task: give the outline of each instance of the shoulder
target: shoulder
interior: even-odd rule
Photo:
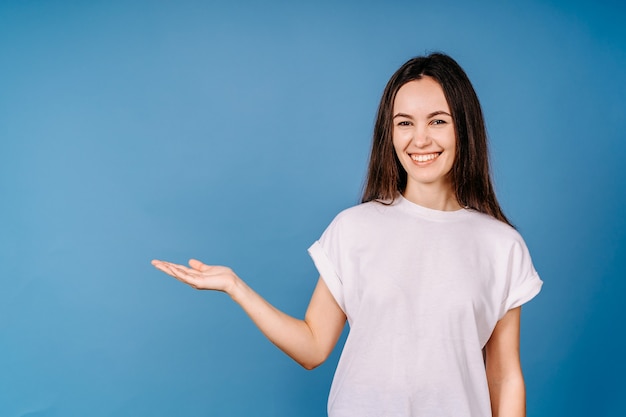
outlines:
[[[520,233],[514,228],[508,224],[501,221],[491,216],[474,210],[468,209],[468,215],[466,218],[466,226],[470,228],[472,232],[494,243],[507,246],[514,245],[524,244],[524,241]]]
[[[334,218],[333,223],[345,225],[354,225],[363,224],[363,222],[368,222],[374,219],[378,219],[381,217],[385,217],[393,209],[394,205],[376,201],[369,201],[371,202],[362,203],[352,207],[343,210]]]
[[[516,280],[526,280],[529,276],[534,283],[527,285],[537,285],[538,277],[533,265],[529,250],[521,234],[513,227],[488,215],[472,211],[472,224],[468,239],[472,242],[472,246],[478,249],[482,256],[486,256],[490,258],[494,265],[499,265],[505,271],[503,275]]]
[[[375,225],[383,225],[388,223],[384,220],[390,218],[389,213],[391,206],[378,202],[367,202],[345,209],[338,213],[327,227],[323,234],[322,241],[331,238],[352,239],[356,238],[369,230]]]

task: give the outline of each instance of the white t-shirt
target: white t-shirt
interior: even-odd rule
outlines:
[[[509,310],[527,302],[539,292],[542,282],[534,269],[526,245],[517,231],[492,217],[467,209],[450,212],[434,210],[419,206],[399,196],[391,206],[372,201],[346,210],[339,214],[309,251],[320,274],[347,317],[350,329],[332,384],[328,405],[328,417],[491,417],[490,402],[482,351],[499,319]]]

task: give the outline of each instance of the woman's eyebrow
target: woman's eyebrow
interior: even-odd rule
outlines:
[[[442,110],[438,110],[428,114],[426,118],[431,118],[435,116],[443,114],[448,116],[451,117],[451,115],[447,112]],[[403,113],[398,113],[393,116],[394,120],[397,117],[402,117],[406,118],[413,119],[413,116]]]
[[[451,115],[447,112],[442,110],[438,110],[438,111],[433,112],[428,115],[427,118],[430,118],[439,115],[443,114],[451,117]]]

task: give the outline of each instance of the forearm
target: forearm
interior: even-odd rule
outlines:
[[[520,362],[519,341],[521,307],[516,308],[508,311],[505,315],[496,325],[490,339],[485,346],[486,356],[486,373],[490,394],[493,417],[525,417],[526,413],[525,406],[525,386]]]
[[[232,299],[239,304],[266,337],[274,344],[302,366],[307,369],[312,369],[324,361],[327,355],[318,344],[312,330],[305,320],[297,319],[278,310],[247,285],[244,281],[237,279],[233,286],[228,292]]]
[[[526,417],[525,400],[525,387],[523,377],[521,373],[501,378],[491,378],[489,381],[489,388],[491,400],[492,413],[493,417]]]

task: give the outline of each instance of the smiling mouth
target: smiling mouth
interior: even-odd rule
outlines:
[[[411,159],[416,162],[428,162],[433,160],[437,158],[441,153],[442,152],[434,152],[436,153],[424,154],[410,154]]]

